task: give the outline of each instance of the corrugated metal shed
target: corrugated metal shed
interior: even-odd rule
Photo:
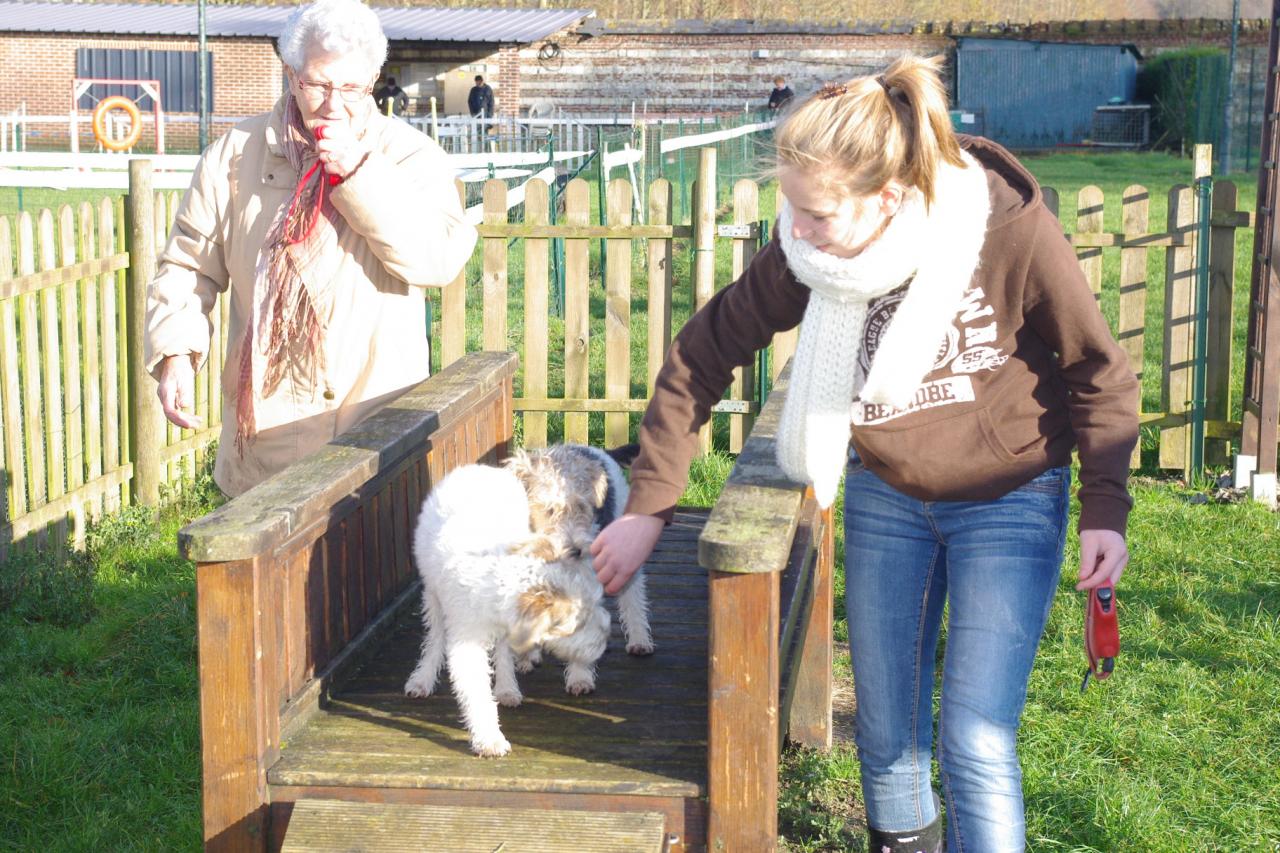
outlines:
[[[375,8],[389,40],[501,43],[533,43],[595,14],[591,9],[539,9],[529,10],[407,7]],[[197,6],[190,4],[67,3],[13,2],[0,0],[0,31],[83,34],[196,36],[197,32]],[[206,11],[206,32],[211,37],[276,37],[295,6],[209,5]]]
[[[1094,109],[1116,98],[1129,102],[1135,94],[1138,58],[1133,46],[1104,46],[971,38],[959,39],[956,54],[956,107],[980,114],[984,135],[1010,147],[1035,148],[1082,142],[1089,135]]]

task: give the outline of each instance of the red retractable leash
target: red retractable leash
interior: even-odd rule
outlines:
[[[1081,685],[1081,693],[1086,690],[1091,676],[1098,680],[1105,680],[1112,674],[1116,657],[1120,650],[1120,640],[1116,607],[1116,597],[1114,588],[1110,583],[1091,590],[1085,603],[1085,649],[1089,664]]]

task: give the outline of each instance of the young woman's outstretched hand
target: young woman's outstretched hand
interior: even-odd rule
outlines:
[[[595,573],[608,595],[617,595],[651,553],[663,529],[664,522],[655,516],[636,514],[625,514],[614,520],[599,533],[590,547]]]
[[[1080,542],[1081,562],[1076,589],[1081,590],[1093,589],[1108,582],[1114,584],[1120,577],[1129,559],[1125,537],[1117,532],[1105,529],[1080,530]]]

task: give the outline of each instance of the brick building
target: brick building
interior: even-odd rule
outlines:
[[[970,37],[1133,46],[1142,57],[1190,44],[1227,46],[1231,23],[1218,13],[1231,6],[1216,0],[1111,3],[992,0],[985,5],[988,21],[935,20],[863,21],[848,25],[746,20],[599,20],[583,9],[471,9],[404,6],[376,7],[390,40],[390,57],[382,73],[395,77],[411,97],[411,113],[426,114],[433,96],[442,115],[462,114],[474,74],[483,74],[495,88],[499,115],[549,114],[586,115],[693,115],[758,107],[765,103],[775,75],[782,74],[800,95],[826,83],[878,70],[903,52],[954,55],[958,39]],[[70,108],[70,81],[95,61],[111,72],[111,62],[136,59],[146,51],[176,75],[174,88],[194,93],[196,7],[171,4],[34,3],[0,0],[0,117],[20,108],[33,115],[66,116]],[[282,73],[272,45],[290,6],[213,5],[208,8],[214,135],[241,117],[268,109],[283,88]],[[1241,23],[1235,88],[1242,93],[1262,85],[1269,20],[1247,16]],[[196,119],[189,99],[165,96],[169,150],[192,150]],[[928,7],[937,15],[958,14],[972,7],[941,1]],[[1243,0],[1243,14],[1257,16],[1262,0]],[[89,96],[79,104],[86,118],[93,101]]]
[[[197,131],[197,15],[195,5],[0,2],[0,117],[18,112],[26,115],[30,148],[66,147],[74,78],[157,79],[162,82],[166,151],[194,150]],[[584,10],[488,10],[397,7],[376,9],[389,39],[389,58],[381,74],[394,77],[410,96],[410,112],[428,114],[433,96],[440,114],[463,114],[474,75],[483,74],[494,88],[499,116],[521,112],[519,48],[576,25],[592,13]],[[207,12],[207,43],[211,62],[209,96],[212,139],[245,117],[269,110],[285,87],[282,69],[273,44],[292,6],[209,5]],[[93,149],[87,126],[94,103],[108,94],[120,93],[139,100],[147,127],[139,148],[147,150],[151,140],[150,102],[137,87],[95,85],[77,102],[82,150]]]

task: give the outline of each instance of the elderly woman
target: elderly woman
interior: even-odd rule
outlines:
[[[223,369],[223,423],[214,479],[229,496],[237,495],[331,440],[429,374],[429,356],[422,288],[450,283],[470,256],[477,234],[464,220],[445,155],[428,136],[376,112],[370,90],[386,57],[387,42],[375,13],[358,0],[318,0],[291,15],[278,42],[289,89],[271,112],[246,120],[208,148],[197,167],[149,292],[145,353],[167,419],[184,428],[201,426],[192,414],[194,374],[209,353],[212,311],[219,293],[230,290],[228,347]]]

